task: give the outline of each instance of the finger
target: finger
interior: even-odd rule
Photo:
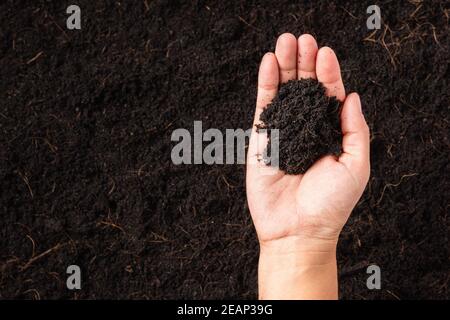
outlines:
[[[258,87],[256,108],[255,113],[249,148],[249,158],[258,158],[262,153],[267,142],[267,138],[265,134],[259,134],[256,129],[256,124],[260,124],[260,115],[264,109],[272,100],[275,96],[278,90],[279,80],[279,72],[277,60],[273,53],[266,53],[263,58],[260,65],[258,79]]]
[[[258,81],[257,99],[255,115],[255,119],[254,123],[259,123],[259,117],[264,108],[270,103],[275,96],[278,90],[279,80],[279,70],[277,60],[275,55],[271,52],[265,54],[261,62],[259,70]]]
[[[312,35],[308,34],[304,34],[299,37],[298,42],[298,69],[297,73],[298,75],[298,79],[314,78],[315,79],[317,78],[316,73],[316,58],[318,50],[318,46],[316,41]]]
[[[365,180],[368,178],[370,163],[370,136],[369,129],[361,109],[361,104],[359,96],[357,93],[352,93],[345,100],[341,114],[341,124],[343,136],[343,141],[342,143],[343,151],[338,160],[347,167],[351,172],[355,172],[360,179]]]
[[[318,50],[316,61],[316,72],[318,81],[322,83],[325,87],[329,96],[336,96],[339,101],[344,101],[345,97],[345,90],[341,76],[340,68],[338,60],[334,52],[331,48],[327,47],[323,47]]]
[[[261,159],[268,142],[267,134],[257,132],[256,124],[260,123],[260,115],[264,109],[272,100],[277,94],[279,82],[279,72],[278,63],[275,54],[271,53],[266,53],[263,58],[259,69],[258,82],[258,87],[257,100],[254,121],[250,139],[247,162],[248,172],[251,177],[271,175],[273,171],[273,169],[263,163]]]
[[[283,83],[297,78],[297,40],[295,36],[289,33],[284,33],[278,38],[276,46],[275,53],[278,63],[280,71],[280,81]]]

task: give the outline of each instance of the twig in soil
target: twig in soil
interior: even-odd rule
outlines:
[[[415,10],[410,14],[410,18],[413,18],[417,12],[421,9],[422,5],[421,3],[419,6],[417,6]]]
[[[181,40],[174,40],[176,41],[171,41],[173,42],[169,43],[166,49],[166,58],[169,58],[170,57],[170,53],[171,47],[175,44]]]
[[[47,272],[49,273],[47,274],[51,276],[61,284],[63,283],[63,282],[59,276],[60,275],[56,272]]]
[[[32,58],[25,63],[28,65],[37,60],[43,53],[43,51],[41,51],[38,53]]]
[[[345,268],[339,273],[339,277],[350,276],[348,275],[353,275],[365,269],[370,265],[372,264],[367,261],[363,261],[361,262],[356,264],[356,265],[346,268]]]
[[[29,235],[26,235],[26,236],[32,243],[32,257],[35,256],[35,247],[36,247],[34,239]]]
[[[416,176],[419,174],[417,173],[410,173],[412,174],[408,174],[404,175],[401,177],[399,182],[395,184],[389,183],[384,186],[380,197],[376,204],[378,206],[382,200],[385,192],[386,188],[391,187],[397,187],[402,183],[403,179],[409,177]]]
[[[184,228],[179,225],[174,225],[177,227],[187,235],[190,237],[191,236],[189,232],[184,229]]]
[[[146,13],[147,12],[150,10],[148,2],[148,0],[144,0],[143,3],[144,1],[144,5],[146,9]]]
[[[158,243],[169,242],[170,240],[162,235],[158,234],[154,232],[151,232],[151,234],[154,238],[156,240],[150,240],[147,242],[152,243]]]
[[[25,294],[32,292],[34,293],[34,300],[41,300],[41,298],[39,292],[35,289],[28,289],[30,290],[26,290],[26,291],[22,293]]]
[[[450,16],[449,14],[450,10],[450,9],[441,9],[441,10],[444,14],[445,18],[446,16],[447,23],[448,23]]]
[[[432,30],[433,36],[433,38],[436,43],[437,44],[441,47],[442,47],[437,37],[436,32],[436,27],[432,24],[428,22],[426,22],[422,24],[417,27],[420,28],[425,25],[430,25]]]
[[[70,38],[64,30],[56,21],[47,11],[45,12],[47,16],[51,19],[53,24],[55,24],[57,28],[61,31],[67,40],[68,41],[70,42]]]
[[[386,49],[390,58],[391,62],[394,67],[394,69],[398,69],[397,68],[395,61],[395,60],[385,41],[385,37],[388,29],[391,33],[391,31],[388,25],[386,24],[385,23],[385,28],[383,34],[381,38],[381,43],[385,49]]]
[[[398,300],[401,300],[398,296],[389,290],[386,290],[386,292],[390,294],[392,296]]]
[[[125,230],[123,228],[116,224],[112,222],[108,221],[101,221],[97,224],[113,227],[112,228],[120,229],[119,230],[125,234],[126,234]]]
[[[350,16],[354,19],[356,20],[359,19],[345,8],[343,7],[339,7],[342,9]]]
[[[30,267],[32,264],[38,260],[59,249],[66,245],[67,243],[62,244],[58,243],[57,245],[45,251],[40,254],[29,259],[28,261],[25,265],[20,268],[20,271],[23,271]]]
[[[229,189],[233,189],[235,186],[229,183],[224,175],[221,175],[221,177],[222,179]]]
[[[406,102],[403,98],[400,97],[399,99],[401,103],[410,108],[414,111],[421,114],[431,117],[434,117],[434,115],[429,113],[424,112],[416,108],[410,104]]]
[[[238,224],[234,223],[235,224],[231,223],[224,223],[222,224],[228,227],[233,227],[242,228],[243,226],[242,224]]]
[[[373,37],[377,32],[379,30],[375,29],[370,35],[363,39],[363,41],[367,41],[376,43],[378,41],[375,39],[373,39]]]
[[[20,172],[21,171],[17,171],[17,173],[24,182],[26,185],[28,189],[32,199],[33,197],[34,199],[34,194],[32,189],[29,183],[28,177]]]
[[[249,27],[258,31],[261,32],[262,30],[254,26],[249,23],[244,19],[240,16],[237,16],[239,19],[241,21]]]
[[[52,153],[56,154],[58,149],[58,147],[50,143],[50,141],[48,139],[39,137],[32,137],[32,139],[41,140],[47,145]]]

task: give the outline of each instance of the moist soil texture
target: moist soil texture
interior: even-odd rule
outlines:
[[[310,78],[303,80],[292,80],[280,86],[277,96],[273,100],[260,115],[261,125],[258,125],[258,130],[264,129],[269,139],[265,154],[266,164],[275,165],[288,174],[302,174],[316,161],[322,156],[330,154],[339,154],[342,140],[339,117],[340,113],[340,102],[334,97],[327,97],[324,86],[316,80]],[[271,138],[273,129],[278,130],[278,136],[275,142]],[[272,152],[272,146],[278,147],[278,154]],[[276,162],[271,160],[276,157]]]
[[[76,1],[81,10],[81,30],[66,29],[67,8],[73,1],[8,0],[0,2],[0,298],[32,299],[90,299],[257,298],[258,242],[246,203],[245,165],[175,165],[171,160],[172,132],[179,127],[192,131],[194,121],[202,121],[203,129],[251,129],[255,107],[258,65],[265,52],[274,50],[277,37],[284,32],[313,34],[321,46],[331,46],[339,58],[346,91],[360,93],[364,113],[371,130],[371,176],[366,189],[341,234],[338,251],[340,297],[344,299],[449,299],[449,192],[450,188],[449,139],[449,5],[443,1],[377,1],[382,17],[380,29],[367,29],[367,1],[124,1]],[[81,266],[81,290],[67,290],[67,269],[71,265]],[[367,266],[374,264],[381,268],[381,290],[367,289]]]

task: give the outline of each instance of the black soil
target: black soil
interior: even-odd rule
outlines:
[[[342,233],[338,249],[341,298],[348,299],[449,298],[449,237],[450,143],[448,6],[441,1],[378,1],[383,19],[380,31],[366,29],[367,7],[373,2],[357,1],[268,1],[264,4],[249,1],[76,1],[82,12],[82,30],[66,30],[66,9],[73,1],[9,0],[0,3],[0,298],[256,298],[258,245],[245,197],[245,167],[241,165],[173,165],[169,154],[174,145],[170,137],[175,128],[192,129],[194,120],[203,120],[203,129],[250,129],[255,106],[258,63],[265,52],[273,51],[277,36],[284,32],[314,34],[320,45],[334,48],[339,58],[347,92],[359,91],[371,134],[371,180]],[[75,292],[66,289],[66,268],[73,263],[82,268],[82,289]],[[367,290],[367,265],[376,263],[382,270],[382,290]]]
[[[316,80],[312,79],[305,80],[292,80],[280,86],[277,96],[273,100],[261,114],[260,119],[262,123],[257,129],[265,129],[269,140],[265,153],[266,161],[269,165],[274,165],[273,158],[277,156],[272,151],[272,146],[278,146],[277,167],[288,174],[302,174],[316,161],[324,155],[333,154],[339,155],[342,138],[339,119],[340,111],[340,102],[334,97],[327,97],[324,86]],[[273,129],[278,129],[279,136],[276,142],[271,139]]]

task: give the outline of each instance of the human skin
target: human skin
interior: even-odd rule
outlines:
[[[318,48],[316,40],[310,35],[304,34],[297,39],[294,35],[287,33],[278,37],[275,53],[266,53],[262,59],[258,77],[258,90],[254,123],[248,151],[246,186],[249,207],[259,240],[260,248],[258,275],[259,299],[338,299],[336,248],[340,232],[365,189],[370,173],[369,144],[369,129],[362,112],[358,94],[353,93],[346,96],[338,60],[333,50],[328,47]],[[280,83],[293,79],[310,78],[318,79],[325,87],[328,96],[336,96],[343,104],[340,118],[343,137],[342,152],[339,157],[328,155],[318,160],[303,175],[287,175],[278,169],[267,166],[259,159],[267,144],[267,136],[256,131],[260,114],[276,95]]]

